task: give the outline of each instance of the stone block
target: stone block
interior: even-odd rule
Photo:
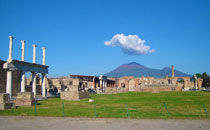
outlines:
[[[82,92],[78,91],[69,91],[65,92],[61,92],[60,98],[65,100],[74,101],[79,101],[80,99],[89,98],[89,93],[86,91]]]
[[[9,100],[9,94],[5,93],[0,93],[0,103],[7,103]]]
[[[70,91],[78,91],[79,85],[70,85],[69,90]]]
[[[105,94],[112,94],[112,88],[106,88],[105,90]]]
[[[0,103],[0,110],[12,109],[11,108],[13,107],[13,103],[12,103],[6,102],[8,103]]]
[[[80,80],[78,79],[73,79],[73,81],[72,85],[78,85],[79,87]]]
[[[17,95],[17,99],[20,100],[34,100],[34,94],[31,92],[18,92]]]
[[[140,90],[141,92],[141,89],[138,85],[135,89],[135,91],[139,92]]]
[[[152,88],[152,91],[150,92],[155,93],[160,93],[160,89],[158,88]]]
[[[68,91],[66,92],[61,92],[60,98],[65,100],[69,100],[78,101],[79,99],[79,92],[77,91]]]
[[[117,89],[117,93],[122,93],[123,92],[121,87],[118,87]]]
[[[89,92],[85,91],[83,92],[79,92],[79,99],[89,98]]]
[[[182,91],[182,87],[177,87],[176,86],[175,91]]]
[[[172,91],[172,87],[164,87],[160,88],[160,90],[161,92]]]
[[[31,106],[35,105],[36,101],[35,102],[34,96],[32,92],[19,92],[18,94],[17,92],[17,97],[15,101],[14,99],[15,106]]]
[[[117,89],[116,88],[112,88],[112,94],[117,94]]]
[[[24,106],[29,107],[35,105],[36,101],[34,100],[14,100],[15,107],[16,106]]]

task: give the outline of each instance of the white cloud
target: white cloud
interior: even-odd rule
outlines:
[[[113,47],[117,46],[121,47],[122,51],[127,54],[134,55],[141,55],[155,52],[155,50],[150,48],[150,46],[148,46],[144,45],[145,41],[145,40],[140,39],[137,35],[129,35],[127,36],[123,34],[118,34],[114,35],[112,39],[110,41],[106,41],[103,43],[107,46],[111,46]]]

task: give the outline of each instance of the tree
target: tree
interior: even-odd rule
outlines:
[[[202,75],[200,73],[196,73],[196,74],[193,75],[190,80],[192,81],[196,80],[194,78],[194,75],[196,75],[197,78],[201,78]]]
[[[196,78],[201,78],[203,76],[199,73],[194,74],[198,77]],[[194,76],[194,75],[193,74],[193,76]]]
[[[205,72],[201,74],[199,73],[194,74],[191,78],[191,80],[194,80],[194,76],[195,74],[197,78],[201,78],[204,79],[208,77],[209,77],[207,73]]]
[[[204,79],[208,77],[208,75],[205,71],[201,76],[202,79]]]

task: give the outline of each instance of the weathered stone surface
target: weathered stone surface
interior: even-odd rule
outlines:
[[[69,91],[78,91],[78,85],[72,85],[69,87]]]
[[[160,92],[159,88],[152,88],[152,93],[160,93]]]
[[[34,100],[34,97],[32,92],[20,92],[18,93],[17,94],[17,99],[20,100]]]
[[[182,87],[177,87],[176,86],[175,91],[182,91]]]
[[[15,96],[18,94],[16,93],[20,91],[20,85],[21,75],[20,71],[13,71],[12,74],[13,79],[12,82],[13,82],[12,85],[12,95]],[[7,73],[5,69],[3,69],[3,64],[6,62],[1,60],[0,61],[0,76],[1,74],[0,79],[0,93],[5,93],[6,91],[6,85]]]
[[[112,94],[112,88],[106,88],[105,90],[105,94]]]
[[[73,79],[73,84],[71,85],[79,85],[80,81],[79,79]]]
[[[80,99],[89,98],[89,93],[86,91],[82,92],[78,91],[68,91],[66,92],[61,92],[61,97],[59,98],[66,100],[75,101],[79,101]]]
[[[118,93],[117,88],[112,88],[112,94],[117,94]]]
[[[15,106],[31,106],[35,105],[36,102],[34,98],[33,93],[29,92],[19,92],[17,95],[17,97],[15,101],[14,99]]]
[[[79,99],[89,98],[89,92],[85,91],[84,92],[80,91],[79,94]]]
[[[13,107],[13,103],[11,102],[9,102],[9,94],[5,93],[0,93],[0,110],[11,109]]]
[[[130,81],[129,79],[129,91],[135,91],[135,89],[136,85],[135,80],[131,79]]]
[[[71,100],[78,101],[79,99],[79,93],[78,92],[68,91],[66,92],[61,92],[60,97],[62,99],[67,100]]]
[[[0,93],[0,103],[7,103],[9,100],[9,94],[4,93]]]
[[[34,100],[15,100],[14,102],[16,107],[17,106],[28,106],[29,107],[35,105],[36,101]]]
[[[6,102],[8,103],[0,103],[0,110],[12,109],[11,108],[13,107],[13,103],[12,103]]]

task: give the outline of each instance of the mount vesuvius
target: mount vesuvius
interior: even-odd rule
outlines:
[[[171,69],[170,67],[166,67],[162,69],[156,69],[148,68],[140,64],[135,62],[130,62],[132,63],[124,64],[120,66],[114,70],[108,73],[104,74],[105,76],[112,77],[120,77],[127,76],[140,77],[142,76],[149,77],[162,78],[166,76],[167,74],[170,78],[172,71],[171,73]],[[178,77],[191,77],[191,75],[187,74],[177,70],[175,70],[175,76]]]

